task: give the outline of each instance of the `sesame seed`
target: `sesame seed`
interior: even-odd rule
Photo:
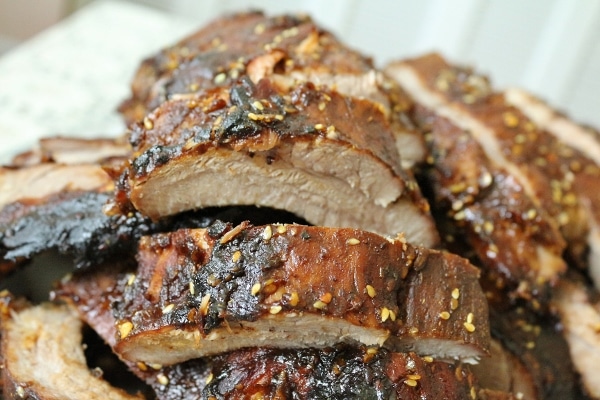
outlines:
[[[482,188],[486,188],[490,186],[492,184],[493,180],[493,176],[488,172],[486,172],[480,177],[480,181],[479,182],[482,187]]]
[[[208,312],[208,308],[211,295],[209,294],[211,293],[208,293],[202,297],[199,309],[200,309],[201,314],[204,316],[206,316]]]
[[[197,91],[199,89],[199,85],[197,83],[193,83],[189,85],[189,90],[193,92]]]
[[[171,312],[174,309],[175,305],[171,303],[171,304],[166,305],[162,310],[162,314],[167,314]]]
[[[299,301],[299,296],[297,292],[292,292],[290,295],[290,297],[289,304],[293,307],[297,305]]]
[[[407,375],[407,377],[408,379],[417,380],[421,379],[421,375],[417,374],[411,374]]]
[[[470,390],[470,395],[473,400],[474,400],[478,397],[477,396],[476,390],[474,386],[472,386]]]
[[[324,102],[320,102],[318,105],[318,109],[321,111],[323,111],[326,107],[326,103]]]
[[[147,371],[148,370],[148,366],[143,362],[137,362],[136,364],[137,368],[143,371]]]
[[[272,235],[272,229],[270,225],[267,225],[264,230],[262,236],[265,241],[267,241],[271,239]]]
[[[492,222],[490,221],[485,221],[483,224],[483,229],[485,233],[489,235],[490,234],[493,232],[494,228],[494,226]]]
[[[464,220],[466,218],[466,214],[463,210],[454,214],[454,220],[459,221]]]
[[[280,305],[273,305],[275,306],[271,306],[269,310],[269,313],[274,315],[279,313],[282,309],[282,306]]]
[[[264,106],[263,105],[260,101],[257,100],[252,103],[252,104],[254,108],[260,111],[264,110]]]
[[[149,117],[145,117],[143,121],[143,122],[145,129],[150,130],[152,130],[154,126],[153,122]]]
[[[389,310],[390,318],[391,321],[395,321],[396,319],[396,315],[394,311],[393,310]]]
[[[473,321],[474,316],[473,313],[468,313],[466,321],[469,323],[472,323]]]
[[[519,124],[519,119],[514,113],[510,112],[504,112],[502,116],[504,124],[508,127],[510,128],[514,128],[518,126]]]
[[[190,280],[189,285],[189,290],[191,295],[194,295],[195,293],[195,286],[192,280],[191,282]]]
[[[328,292],[326,293],[320,297],[320,300],[326,304],[329,304],[331,301],[333,296],[332,295],[330,292]]]
[[[283,121],[284,120],[284,116],[280,114],[276,114],[275,116],[275,120],[276,119],[280,121]]]
[[[24,398],[26,393],[25,392],[24,388],[21,386],[17,386],[16,391],[16,393],[19,397]]]
[[[346,244],[351,245],[356,245],[360,243],[360,240],[359,240],[355,238],[351,238],[347,240],[346,239]]]
[[[232,256],[232,261],[235,262],[239,261],[241,257],[241,251],[237,250],[237,252],[236,250]]]
[[[212,372],[207,376],[205,383],[207,384],[205,385],[211,384],[209,383],[213,380],[214,376]]]
[[[219,73],[219,74],[215,76],[214,81],[215,84],[220,84],[224,83],[227,77],[228,76],[224,73]]]
[[[259,24],[257,24],[254,28],[254,33],[257,34],[262,34],[265,30],[265,25],[261,23]]]
[[[134,327],[133,323],[129,321],[124,321],[126,322],[123,322],[118,325],[118,329],[120,336],[121,340],[127,337],[133,329]]]
[[[419,333],[419,329],[416,327],[411,327],[409,330],[409,334],[414,335],[418,334]]]
[[[451,299],[450,306],[451,304],[451,310],[455,310],[457,309],[459,304],[457,299],[453,299],[455,298]]]
[[[259,119],[260,117],[256,114],[251,112],[249,113],[248,114],[248,118],[255,121]]]
[[[374,298],[376,296],[376,292],[375,288],[371,285],[366,285],[366,290],[368,295],[372,298]]]
[[[386,322],[390,315],[390,310],[386,307],[382,307],[381,312],[381,318],[382,322]]]
[[[134,274],[128,274],[127,286],[131,286],[134,282],[136,278],[136,275]]]
[[[279,234],[283,234],[286,233],[287,229],[288,228],[284,225],[278,225],[277,227],[277,231]]]
[[[155,370],[159,370],[163,368],[162,364],[157,363],[156,363],[149,364],[150,367]]]
[[[256,283],[252,286],[251,290],[251,294],[254,296],[255,296],[260,292],[261,288],[261,284],[260,283]]]
[[[425,356],[421,358],[426,362],[430,363],[434,361],[434,358],[430,356]]]
[[[366,350],[367,354],[372,355],[377,354],[378,350],[378,348],[371,347]]]
[[[455,299],[459,299],[460,295],[460,291],[459,288],[454,288],[451,294],[452,298]]]
[[[405,385],[412,387],[416,387],[417,385],[417,381],[412,379],[406,379],[404,382]]]
[[[450,313],[446,311],[442,311],[444,312],[440,312],[440,315],[439,313],[440,318],[445,319],[443,320],[448,320],[450,317]]]
[[[475,327],[472,323],[466,322],[463,324],[466,330],[470,333],[474,332],[475,331]]]
[[[526,343],[526,348],[530,350],[534,349],[536,345],[535,346],[535,342],[531,341],[530,341]]]
[[[327,304],[320,300],[318,300],[312,304],[314,308],[322,310],[323,309],[327,306]]]
[[[457,201],[452,202],[451,208],[455,211],[461,210],[464,206],[464,205],[463,201],[459,200],[455,200]]]
[[[320,130],[324,129],[324,125],[320,123],[316,124],[315,123],[314,127],[316,130]]]
[[[159,373],[156,377],[159,384],[165,386],[169,384],[169,380],[163,373]]]

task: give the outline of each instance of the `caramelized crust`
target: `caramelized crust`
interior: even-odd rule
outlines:
[[[472,179],[466,185],[448,187],[446,193],[438,193],[445,201],[453,218],[467,216],[461,223],[469,226],[469,230],[476,233],[474,246],[479,257],[485,261],[489,261],[488,249],[503,251],[509,239],[513,244],[507,252],[516,254],[515,260],[527,260],[518,254],[519,247],[536,249],[530,265],[517,266],[517,274],[492,260],[486,263],[487,267],[509,281],[515,293],[526,298],[536,296],[543,300],[547,291],[547,285],[552,285],[567,267],[561,257],[565,246],[563,235],[573,252],[579,252],[587,234],[588,224],[583,218],[582,209],[572,191],[571,157],[565,152],[571,150],[561,145],[549,135],[538,129],[515,108],[507,105],[502,94],[493,93],[486,79],[467,70],[450,65],[438,55],[432,54],[390,65],[387,70],[422,107],[417,108],[417,117],[423,124],[423,129],[431,130],[434,167],[445,181],[460,180],[460,175],[455,178],[448,173],[459,172]],[[470,206],[477,202],[476,196],[480,193],[479,183],[473,186],[473,177],[483,177],[487,188],[501,185],[502,176],[506,176],[515,189],[506,202],[510,212],[499,216],[514,223],[519,237],[536,235],[533,242],[519,242],[510,238],[511,230],[496,233],[497,239],[507,239],[497,243],[487,235],[480,235],[485,229],[481,222],[490,224],[491,230],[502,224],[497,211],[490,210],[479,218],[469,220]],[[477,160],[484,161],[483,167],[476,162],[460,165],[467,157],[445,157],[448,152],[459,154],[461,148],[469,147]],[[449,132],[463,141],[451,143],[444,135]],[[444,119],[440,122],[431,122],[437,118]],[[524,281],[524,286],[513,288]],[[515,205],[510,199],[518,199]],[[447,191],[454,193],[449,197]]]
[[[191,360],[171,366],[161,366],[127,362],[128,367],[138,376],[152,386],[160,400],[220,398],[227,399],[251,398],[260,394],[266,399],[283,398],[314,399],[354,399],[387,398],[394,396],[403,399],[439,398],[458,399],[470,398],[483,399],[513,399],[506,393],[479,390],[476,382],[467,366],[436,361],[431,357],[420,357],[412,353],[393,353],[384,349],[373,347],[338,345],[332,348],[318,349],[292,349],[252,348],[233,351],[229,353],[207,358]],[[110,310],[110,303],[123,300],[118,288],[133,278],[125,271],[109,268],[102,270],[75,274],[69,281],[63,281],[56,295],[75,304],[82,318],[96,330],[112,347],[115,343],[117,326]]]
[[[340,341],[361,342],[367,345],[385,345],[397,351],[412,351],[445,359],[458,358],[471,362],[486,352],[489,337],[486,301],[477,280],[479,271],[457,256],[411,246],[401,239],[389,240],[371,233],[355,230],[286,225],[248,226],[244,223],[234,228],[217,223],[207,230],[186,230],[144,238],[140,244],[138,275],[122,288],[124,300],[114,305],[121,338],[115,348],[124,359],[151,363],[172,364],[190,359],[245,347],[267,344],[278,347],[330,346]]]
[[[428,204],[422,197],[414,180],[402,170],[388,123],[375,105],[368,101],[344,97],[333,91],[315,89],[311,84],[301,85],[289,92],[264,79],[256,86],[246,79],[228,91],[219,89],[197,96],[165,103],[133,131],[134,158],[128,171],[120,200],[128,195],[134,207],[153,219],[187,210],[210,206],[255,204],[259,206],[284,209],[302,217],[313,225],[350,226],[392,235],[402,232],[414,243],[432,246],[437,242],[437,235],[428,212]]]

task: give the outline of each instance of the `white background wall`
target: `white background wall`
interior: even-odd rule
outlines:
[[[379,64],[397,58],[409,56],[432,50],[440,51],[455,62],[473,64],[480,70],[490,75],[498,87],[520,86],[528,89],[568,112],[578,120],[600,126],[600,0],[594,0],[378,0],[312,0],[302,1],[268,0],[174,0],[170,1],[150,0],[137,1],[189,18],[193,18],[201,24],[220,13],[253,7],[264,9],[271,13],[298,11],[310,13],[317,20],[343,38],[347,43],[372,55]]]
[[[489,75],[497,87],[521,86],[541,96],[579,121],[600,127],[600,18],[600,0],[371,0],[308,0],[302,1],[278,0],[130,0],[192,21],[198,27],[221,13],[252,8],[264,9],[273,14],[294,11],[306,12],[349,44],[373,56],[379,66],[390,60],[434,50],[439,51],[455,62],[475,65],[477,69]],[[56,11],[45,11],[57,1],[37,0],[0,0],[0,37],[8,24],[1,21],[13,20],[14,4],[22,4],[18,8],[22,14],[25,2],[30,4],[28,14],[22,16],[20,25],[33,23],[33,14],[50,14]],[[80,6],[103,0],[62,0],[61,10],[66,13]],[[126,29],[135,30],[135,25]]]

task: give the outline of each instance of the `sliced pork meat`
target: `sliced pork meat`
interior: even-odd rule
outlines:
[[[260,13],[243,13],[228,16],[218,20],[141,64],[132,85],[132,97],[120,107],[129,125],[140,120],[163,102],[179,95],[217,87],[228,87],[237,82],[239,77],[248,76],[255,84],[264,78],[270,78],[286,85],[311,82],[317,86],[325,86],[348,96],[370,100],[379,106],[388,118],[394,120],[393,130],[403,162],[408,166],[422,160],[425,153],[424,144],[407,119],[403,117],[403,109],[396,100],[401,96],[405,102],[408,98],[396,86],[392,92],[388,81],[375,69],[371,60],[347,47],[328,32],[317,26],[306,16],[287,16],[267,17]]]
[[[559,314],[565,338],[568,344],[572,361],[580,375],[583,387],[589,396],[594,399],[600,399],[600,376],[597,371],[598,361],[600,357],[600,303],[597,299],[597,293],[591,294],[584,284],[576,280],[569,280],[565,279],[557,286],[553,300],[553,304]]]
[[[66,306],[45,304],[14,311],[3,310],[2,331],[2,348],[3,364],[2,373],[4,399],[21,399],[25,398],[46,399],[80,399],[84,392],[87,399],[141,399],[142,397],[130,394],[109,384],[87,366],[82,346],[81,323],[75,310]]]
[[[50,163],[43,163],[21,168],[0,167],[0,209],[13,202],[40,199],[60,192],[77,191],[111,191],[114,187],[114,182],[100,166],[95,164],[84,164],[70,165]]]
[[[157,398],[162,400],[219,398],[230,399],[260,397],[265,399],[286,398],[311,399],[375,399],[392,397],[406,399],[434,398],[463,399],[513,399],[505,392],[479,390],[477,383],[466,365],[456,365],[434,360],[431,356],[420,357],[413,353],[394,353],[382,348],[358,346],[338,345],[332,348],[318,349],[289,349],[255,348],[243,349],[212,357],[192,360],[171,366],[126,362],[131,370],[154,388]],[[67,300],[77,307],[83,319],[95,329],[112,346],[116,343],[117,326],[110,310],[110,303],[122,300],[121,288],[135,279],[131,272],[113,267],[75,273],[71,279],[62,281],[56,296]]]
[[[571,170],[570,158],[564,154],[565,147],[543,131],[539,130],[518,110],[507,104],[502,93],[493,93],[487,80],[469,70],[453,66],[437,55],[431,54],[419,58],[391,64],[387,70],[415,100],[420,106],[415,109],[425,111],[416,118],[426,121],[425,128],[432,129],[434,165],[436,154],[444,162],[453,162],[446,157],[446,152],[460,146],[473,148],[485,162],[485,169],[475,162],[462,166],[454,164],[434,166],[442,177],[449,180],[450,173],[461,171],[470,183],[446,188],[446,192],[453,192],[451,196],[440,194],[452,207],[449,211],[467,224],[472,231],[485,232],[484,222],[492,230],[504,222],[495,218],[497,214],[483,214],[481,218],[471,219],[469,209],[463,207],[477,203],[481,188],[502,189],[503,182],[510,182],[517,189],[513,195],[518,201],[517,207],[507,201],[508,212],[504,217],[514,222],[518,231],[543,228],[546,232],[539,232],[545,239],[527,243],[514,241],[511,252],[520,252],[516,246],[528,247],[536,252],[530,265],[520,266],[530,277],[523,281],[500,265],[495,265],[493,261],[487,264],[514,284],[525,283],[517,292],[525,297],[534,295],[548,284],[552,284],[567,269],[562,257],[565,237],[571,251],[578,257],[585,246],[588,226],[572,186],[574,174]],[[439,124],[448,126],[457,135],[462,130],[461,142],[451,143],[434,123],[436,118],[444,119]],[[479,254],[483,260],[491,258],[486,252],[497,248],[504,252],[504,247],[484,235],[476,240],[488,244]],[[478,177],[483,180],[474,186],[469,185]],[[539,227],[528,228],[532,222]],[[464,157],[454,160],[465,161]]]
[[[569,157],[571,175],[569,181],[570,186],[577,197],[589,226],[589,232],[587,238],[589,257],[586,264],[589,268],[589,272],[597,288],[600,288],[600,178],[599,174],[600,158],[600,137],[598,132],[578,124],[527,92],[517,89],[509,89],[504,94],[506,101],[518,109],[540,128],[555,137],[557,141],[565,146],[559,154],[563,154]],[[576,254],[586,254],[585,249],[581,249]],[[581,261],[577,259],[573,261]]]
[[[138,275],[124,287],[123,301],[114,303],[120,338],[115,350],[125,359],[150,363],[172,364],[195,358],[242,348],[268,345],[278,347],[324,347],[343,341],[375,346],[385,345],[396,351],[411,351],[444,359],[459,359],[470,362],[485,354],[489,338],[486,302],[478,282],[478,270],[459,256],[413,247],[401,238],[393,240],[360,230],[312,227],[297,225],[271,225],[256,227],[241,224],[234,228],[220,222],[204,230],[186,230],[143,238],[140,245]]]
[[[211,206],[252,205],[282,209],[293,213],[315,225],[356,227],[394,236],[402,231],[412,243],[433,246],[437,241],[437,233],[429,213],[429,206],[412,177],[402,169],[389,125],[376,105],[368,101],[345,97],[333,91],[316,89],[310,84],[302,85],[290,92],[283,91],[267,79],[256,85],[246,79],[230,90],[216,90],[203,95],[167,102],[134,129],[132,136],[134,156],[122,186],[134,207],[154,219],[188,210]]]
[[[99,138],[92,139],[61,137],[49,137],[40,139],[38,146],[33,150],[14,156],[10,166],[23,167],[37,164],[48,163],[52,163],[72,165],[79,164],[101,164],[112,159],[121,158],[128,156],[131,149],[129,144],[125,137],[115,138],[117,139]]]

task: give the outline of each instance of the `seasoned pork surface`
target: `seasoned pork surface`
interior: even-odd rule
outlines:
[[[545,285],[552,284],[567,268],[561,257],[566,242],[575,257],[581,257],[585,247],[585,240],[589,228],[573,188],[572,161],[581,159],[565,153],[565,148],[550,135],[538,129],[518,110],[507,104],[502,94],[493,92],[486,79],[467,70],[450,65],[438,55],[434,54],[390,65],[387,70],[415,100],[421,107],[416,109],[425,111],[416,117],[425,122],[424,127],[432,130],[434,166],[439,176],[445,180],[471,178],[462,187],[454,185],[438,189],[438,195],[448,202],[454,219],[475,233],[473,242],[480,257],[487,265],[513,284],[525,283],[516,292],[525,297],[546,292]],[[535,249],[531,265],[515,266],[529,276],[524,280],[501,264],[496,265],[489,254],[505,251],[503,242],[497,242],[486,231],[491,231],[507,221],[511,222],[518,235],[538,225],[531,233],[544,235],[543,240],[535,240],[526,245],[515,239],[509,251],[519,260],[519,246]],[[502,207],[514,208],[500,219],[496,213],[485,212],[479,216],[472,216],[471,206],[476,206],[481,188],[478,179],[492,189],[502,189],[503,183],[510,182],[517,190],[509,197],[518,201],[513,205],[510,200],[498,204]],[[450,151],[459,154],[460,150],[468,147],[484,164],[473,162],[465,166],[456,164],[457,160],[446,155]],[[444,135],[449,131],[462,140],[450,144],[452,139]],[[436,166],[436,155],[442,162]],[[497,232],[498,238],[507,237]]]
[[[134,280],[123,286],[123,301],[114,303],[120,337],[116,349],[124,359],[153,363],[172,364],[190,359],[246,347],[264,346],[287,347],[325,347],[339,342],[362,343],[372,346],[384,345],[396,351],[410,351],[445,359],[460,359],[471,362],[486,352],[489,336],[486,302],[478,282],[478,271],[465,260],[453,255],[411,246],[402,238],[391,240],[364,231],[294,225],[271,225],[254,227],[243,224],[233,228],[224,224],[216,224],[205,230],[186,230],[143,238],[138,256],[139,268]]]
[[[412,243],[433,246],[437,239],[427,202],[423,199],[415,182],[402,168],[387,121],[373,103],[364,100],[349,98],[329,90],[320,90],[309,84],[299,86],[290,93],[263,79],[257,86],[245,79],[230,90],[218,89],[199,96],[167,102],[134,129],[132,136],[134,156],[124,180],[124,190],[134,207],[144,214],[157,218],[187,210],[211,206],[234,205],[254,205],[288,210],[315,225],[358,227],[393,236],[402,231]]]
[[[251,398],[260,394],[266,399],[282,398],[315,399],[371,399],[388,398],[393,395],[403,399],[440,398],[513,399],[508,393],[481,389],[466,365],[444,363],[431,357],[420,357],[413,353],[394,353],[382,348],[373,347],[338,345],[330,348],[320,349],[292,349],[252,348],[238,350],[212,357],[192,360],[170,366],[126,362],[130,369],[154,388],[158,399],[167,400],[184,398],[191,399],[206,399],[212,396],[225,399]],[[132,273],[116,268],[108,268],[103,270],[78,272],[69,281],[63,281],[57,295],[75,304],[84,320],[94,328],[113,347],[116,341],[117,326],[110,310],[110,304],[121,299],[118,287],[134,280]]]
[[[539,127],[555,137],[557,141],[564,146],[563,152],[570,153],[569,167],[573,174],[569,182],[576,199],[580,204],[589,229],[587,237],[588,249],[580,249],[574,253],[578,256],[573,260],[589,268],[589,273],[597,288],[600,288],[600,181],[598,171],[600,164],[600,140],[598,132],[592,129],[579,125],[544,102],[523,90],[511,89],[505,92],[504,96],[507,102],[517,108]],[[586,259],[582,254],[589,255]]]

